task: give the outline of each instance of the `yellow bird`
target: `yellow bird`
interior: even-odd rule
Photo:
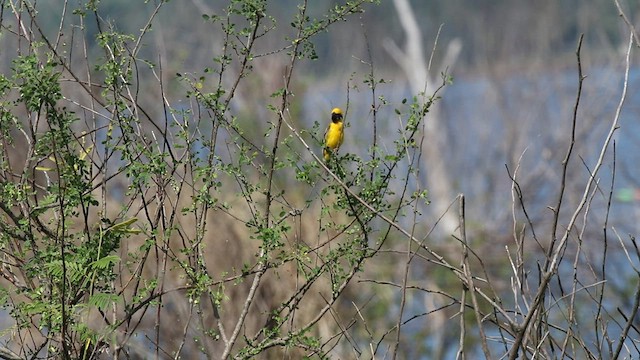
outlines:
[[[337,151],[343,142],[344,137],[343,114],[341,108],[333,108],[331,115],[331,122],[327,128],[324,135],[325,143],[324,142],[323,152],[324,160],[327,161],[331,158],[331,153]]]

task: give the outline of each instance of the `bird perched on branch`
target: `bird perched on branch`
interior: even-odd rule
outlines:
[[[324,143],[323,152],[324,160],[329,161],[332,153],[337,151],[343,142],[344,137],[343,114],[341,108],[334,108],[331,113],[331,121],[325,132],[324,137],[325,142]]]

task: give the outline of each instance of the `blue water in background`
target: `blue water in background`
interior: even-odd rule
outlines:
[[[563,160],[569,147],[572,121],[578,86],[577,69],[566,70],[542,75],[511,74],[496,78],[482,77],[458,78],[441,93],[440,114],[444,119],[447,149],[443,149],[442,156],[446,157],[455,191],[466,194],[467,220],[471,223],[488,225],[491,236],[510,235],[513,227],[511,209],[511,183],[505,165],[513,172],[522,153],[518,179],[526,179],[528,173],[537,174],[522,184],[527,205],[535,224],[547,222],[552,214],[547,208],[557,201]],[[597,176],[599,186],[590,206],[589,223],[585,237],[587,256],[596,267],[603,262],[603,230],[609,194],[612,190],[612,201],[607,226],[610,251],[606,269],[609,289],[628,289],[636,274],[619,248],[619,241],[611,229],[616,228],[625,246],[632,246],[629,237],[637,234],[640,228],[640,170],[636,164],[640,141],[640,68],[632,68],[629,74],[627,94],[613,139],[605,154],[604,162]],[[589,178],[589,172],[595,166],[605,139],[612,125],[622,94],[624,75],[623,68],[583,68],[584,81],[577,114],[576,131],[577,136],[568,173],[576,180],[566,191],[563,224],[579,199]],[[365,90],[349,92],[349,111],[345,120],[352,126],[346,130],[348,141],[340,150],[365,156],[372,132],[371,94]],[[389,138],[395,136],[398,122],[394,109],[402,107],[402,99],[411,97],[406,85],[393,83],[378,87],[378,94],[383,94],[390,104],[380,110],[377,119],[381,143],[391,147]],[[345,107],[346,93],[327,90],[316,92],[305,100],[305,114],[323,114],[319,110],[338,106]],[[405,320],[425,311],[424,294],[413,297],[404,316]],[[405,334],[417,334],[423,329],[428,317],[406,326]],[[620,304],[605,300],[604,307],[613,315],[617,307],[628,308],[628,304]],[[571,263],[559,269],[561,276],[572,274]],[[593,316],[588,304],[582,304],[580,315]],[[495,253],[484,256],[506,256],[503,243]],[[610,328],[610,336],[615,337],[620,329]],[[401,163],[398,172],[406,171],[406,165]],[[497,336],[497,332],[488,329],[487,334]],[[434,339],[428,339],[425,345],[429,347]],[[424,171],[428,171],[429,164],[424,164]],[[614,302],[622,300],[613,295]],[[325,123],[318,116],[315,121]],[[568,277],[565,285],[572,283]],[[638,259],[631,259],[638,266]],[[613,148],[615,142],[615,165]]]
[[[528,183],[527,191],[532,209],[543,213],[557,192],[557,182],[550,181],[558,175],[569,141],[569,133],[577,88],[577,75],[575,68],[543,76],[511,75],[498,79],[486,77],[457,78],[443,90],[439,105],[446,129],[442,132],[448,146],[442,153],[449,165],[456,192],[464,193],[467,198],[468,216],[471,222],[492,224],[494,230],[508,233],[511,229],[511,182],[504,167],[506,163],[513,172],[516,161],[526,149],[520,169],[522,173],[538,168],[549,168],[553,176]],[[616,144],[616,174],[610,224],[616,226],[622,234],[635,234],[639,231],[640,198],[640,169],[636,166],[640,133],[640,68],[633,68],[630,74],[627,98],[620,119],[620,126],[614,137]],[[592,169],[595,163],[604,139],[611,125],[622,90],[623,72],[619,69],[598,68],[585,70],[585,79],[577,127],[582,135],[574,153],[574,171],[583,172],[583,180],[589,177],[580,158]],[[351,90],[349,98],[347,141],[340,150],[366,156],[372,133],[371,94],[363,88],[360,92]],[[392,137],[396,136],[400,120],[393,110],[397,108],[406,110],[401,103],[404,98],[411,100],[411,95],[404,83],[391,83],[379,87],[379,94],[389,101],[389,105],[382,107],[377,117],[381,147],[393,151]],[[325,125],[327,113],[335,106],[345,107],[346,95],[343,90],[317,89],[308,93],[304,100],[304,113],[309,115],[301,123],[311,129],[315,121]],[[606,196],[611,185],[613,161],[611,147],[607,153],[607,159],[599,175],[601,179],[601,190]],[[609,273],[619,275],[607,280],[622,288],[633,270],[613,265]],[[409,303],[405,319],[424,311],[424,303],[419,296]],[[593,204],[594,218],[602,218],[606,209],[600,201]],[[424,319],[406,327],[405,333],[416,333],[424,327]],[[208,156],[204,149],[198,156]],[[407,170],[401,162],[399,171]],[[428,164],[424,164],[425,171],[429,171]],[[0,322],[7,319],[0,316]]]
[[[521,155],[520,175],[534,170],[548,168],[550,178],[540,177],[529,182],[526,191],[533,194],[530,206],[540,209],[550,205],[549,198],[554,200],[562,162],[569,144],[573,109],[576,100],[578,77],[576,68],[542,76],[538,75],[515,74],[496,79],[487,77],[457,78],[441,92],[438,102],[446,129],[442,132],[448,147],[441,152],[446,157],[455,191],[466,195],[471,216],[492,217],[498,222],[508,222],[510,217],[511,183],[505,165],[513,172]],[[595,164],[603,142],[612,122],[621,96],[624,71],[620,68],[583,69],[585,77],[577,120],[578,139],[573,153],[574,171],[588,180],[588,171],[582,161],[591,169]],[[615,194],[626,194],[640,188],[639,173],[635,166],[640,127],[638,123],[640,92],[640,68],[630,70],[627,97],[614,138],[616,145],[616,163]],[[347,141],[340,150],[366,156],[372,133],[371,94],[366,88],[349,93]],[[404,84],[389,83],[379,87],[377,92],[388,100],[389,105],[382,107],[377,119],[379,143],[393,151],[391,139],[397,136],[398,117],[393,110],[397,108],[406,110],[401,103],[402,99],[411,100],[411,94]],[[312,115],[307,121],[309,128],[315,120],[324,125],[321,109],[330,109],[335,106],[346,107],[346,91],[322,89],[305,98],[305,113]],[[603,191],[609,191],[614,152],[609,147],[605,163],[599,174]],[[620,209],[628,220],[630,207],[636,211],[638,199],[615,198],[621,201],[614,208],[615,212]],[[635,221],[621,221],[628,231],[638,231]],[[510,231],[507,227],[492,229]],[[424,171],[429,171],[428,164],[424,164]],[[429,121],[429,113],[424,121]]]

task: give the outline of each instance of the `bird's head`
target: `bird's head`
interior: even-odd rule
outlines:
[[[331,117],[332,121],[335,122],[342,120],[343,116],[342,110],[339,108],[335,108],[332,110]]]

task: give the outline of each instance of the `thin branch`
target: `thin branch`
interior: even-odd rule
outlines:
[[[462,262],[462,270],[465,275],[466,282],[466,286],[469,290],[478,329],[480,335],[481,345],[486,359],[491,359],[492,357],[487,342],[486,336],[482,322],[482,316],[480,313],[480,308],[475,290],[476,289],[470,267],[469,258],[469,248],[470,248],[466,234],[465,200],[465,196],[461,193],[458,197],[459,201],[459,217],[460,225],[459,223],[460,238],[462,242],[463,249]]]
[[[619,127],[619,121],[622,108],[625,102],[627,93],[629,76],[631,51],[633,43],[633,34],[630,32],[626,56],[626,62],[622,93],[613,119],[608,133],[601,147],[599,156],[593,171],[593,176],[590,176],[580,201],[576,207],[557,246],[549,248],[554,248],[553,253],[551,253],[544,272],[542,274],[541,280],[531,308],[524,321],[520,325],[518,333],[510,352],[509,359],[514,360],[518,357],[519,350],[533,318],[538,312],[550,281],[556,272],[561,256],[578,217],[584,208],[589,198],[589,192],[595,181],[597,175],[604,162],[604,157],[615,132]],[[579,83],[583,80],[579,55],[580,53],[580,46],[583,37],[581,35],[579,43],[578,50]],[[577,112],[577,105],[574,109],[574,120]],[[580,98],[580,90],[577,97]],[[564,183],[560,186],[564,187]]]
[[[614,2],[616,6],[619,13],[619,15],[627,25],[632,34],[637,47],[640,47],[640,38],[635,27],[622,9],[621,4],[620,6],[619,0],[614,0]]]
[[[220,358],[225,359],[228,357],[234,345],[247,316],[261,280],[267,269],[265,265],[266,261],[264,258],[264,247],[260,253],[259,258],[261,258],[259,268],[254,278],[246,298],[239,317],[229,338],[225,343],[225,347],[223,353]],[[251,51],[257,30],[258,30],[261,17],[257,14],[252,35],[250,35],[246,53],[243,62],[243,69],[245,68],[248,60],[251,55]],[[243,73],[241,72],[232,88],[232,90],[229,94],[226,102],[225,107],[226,109],[241,78]],[[271,182],[270,180],[268,190],[269,188],[268,201],[266,207],[266,214],[267,222],[264,223],[268,225],[270,203],[271,199],[269,194],[271,190]],[[273,172],[273,160],[272,162],[271,175]]]

